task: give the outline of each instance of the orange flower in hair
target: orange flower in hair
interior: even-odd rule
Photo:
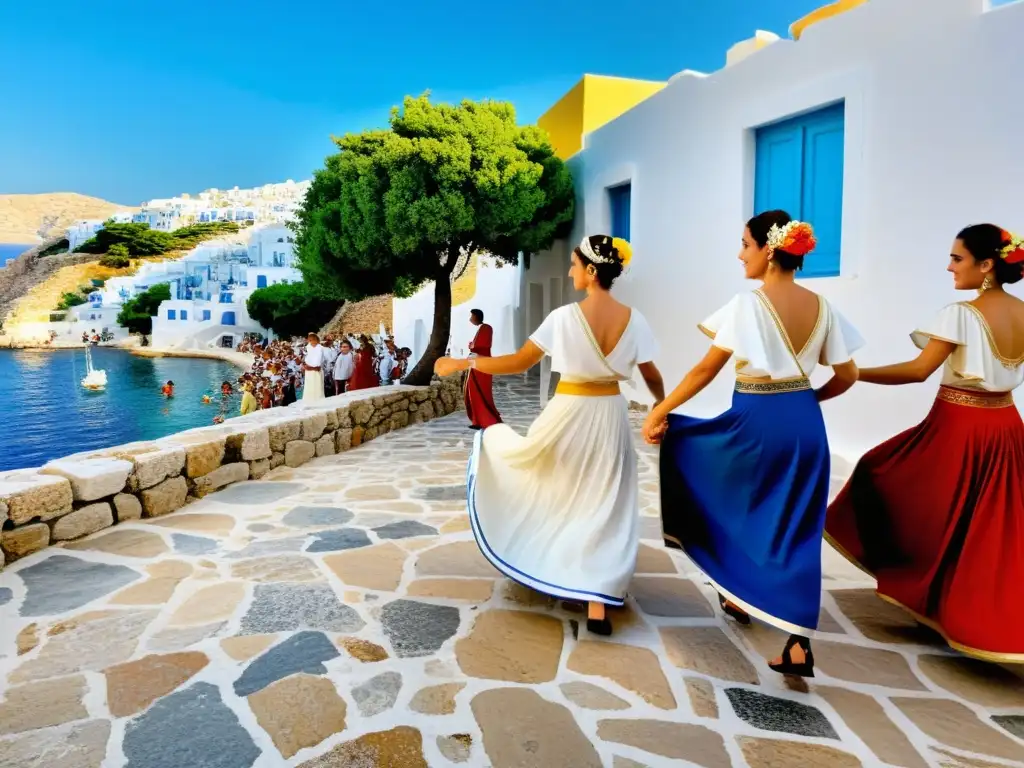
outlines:
[[[768,233],[768,245],[773,250],[780,250],[795,256],[804,256],[811,252],[816,246],[817,242],[810,224],[796,220],[792,220],[781,227],[773,224]]]
[[[1008,263],[1014,264],[1024,262],[1024,238],[1005,230],[1001,230],[1002,238],[1007,244],[1001,250],[1001,257]]]

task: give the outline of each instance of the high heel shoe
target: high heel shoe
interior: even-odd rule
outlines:
[[[742,625],[750,625],[751,620],[748,614],[734,606],[728,604],[727,599],[721,594],[718,595],[721,609],[729,616]]]
[[[612,634],[612,626],[610,621],[607,617],[600,619],[587,618],[587,627],[588,631],[596,635],[609,636]]]
[[[791,635],[782,653],[782,662],[778,664],[769,663],[768,665],[772,670],[784,675],[790,675],[814,678],[814,660],[809,639],[801,636]],[[806,659],[800,663],[794,663],[791,654],[791,649],[795,646],[799,646],[804,653]]]

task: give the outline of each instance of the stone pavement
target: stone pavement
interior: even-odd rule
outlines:
[[[660,546],[655,452],[641,445],[643,547],[628,607],[613,613],[613,637],[589,636],[581,612],[501,579],[476,551],[465,512],[465,463],[472,436],[461,413],[381,437],[358,449],[227,488],[164,518],[135,522],[29,556],[0,572],[0,767],[5,768],[171,768],[476,766],[558,768],[664,766],[668,765],[849,768],[860,765],[980,767],[1024,765],[1024,684],[1018,672],[957,657],[899,612],[876,598],[864,576],[828,551],[817,679],[793,683],[769,671],[762,658],[778,654],[783,637],[763,627],[742,627],[719,616],[712,592],[684,557]],[[524,429],[536,412],[519,380],[501,387],[498,401],[511,423]]]

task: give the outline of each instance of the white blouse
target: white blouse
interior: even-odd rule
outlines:
[[[946,306],[929,325],[912,333],[911,340],[922,350],[932,338],[953,343],[957,346],[944,363],[941,384],[962,389],[975,389],[996,392],[1009,392],[1024,383],[1024,355],[1015,359],[1008,358],[999,353],[988,322],[977,308],[965,301]]]
[[[630,381],[634,366],[653,361],[657,354],[657,343],[645,318],[633,308],[625,332],[609,355],[604,355],[579,305],[575,303],[554,309],[529,339],[550,357],[552,370],[560,373],[562,381],[577,383]]]
[[[738,294],[727,304],[698,326],[707,335],[713,339],[714,346],[733,353],[736,359],[736,373],[745,377],[776,380],[784,380],[809,377],[817,364],[833,365],[851,361],[853,353],[864,345],[864,341],[855,328],[833,307],[819,295],[819,312],[816,324],[803,348],[795,350],[781,321],[770,301],[760,290]]]

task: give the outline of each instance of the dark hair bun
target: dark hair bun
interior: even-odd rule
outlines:
[[[577,247],[574,251],[577,257],[584,266],[594,266],[598,283],[604,290],[610,290],[615,280],[619,278],[624,270],[623,259],[620,255],[611,236],[603,235],[595,235],[589,237],[587,241],[594,254],[604,259],[610,259],[610,261],[592,261]]]
[[[1024,261],[1007,261],[1003,256],[1002,250],[1013,243],[1012,234],[995,225],[986,223],[968,226],[957,233],[957,237],[978,263],[990,259],[994,262],[993,270],[996,281],[1001,285],[1014,284],[1024,278]]]

